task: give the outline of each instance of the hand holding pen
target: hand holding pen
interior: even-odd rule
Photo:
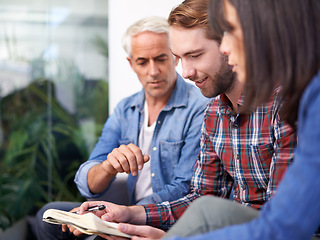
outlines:
[[[131,218],[136,217],[136,213],[135,208],[130,207],[122,205],[115,204],[110,202],[102,201],[87,201],[83,203],[82,203],[79,209],[74,209],[76,210],[80,210],[81,213],[84,213],[89,207],[100,204],[105,206],[106,207],[104,210],[95,212],[93,213],[102,219],[102,220],[112,222],[129,222]],[[144,217],[145,211],[143,206],[139,206],[139,213],[142,213],[142,220],[141,224],[145,223],[144,221]]]
[[[76,214],[80,214],[80,212],[84,213],[88,213],[91,212],[98,216],[99,217],[105,213],[105,212],[102,211],[101,213],[94,213],[107,208],[106,207],[106,206],[100,202],[97,202],[89,204],[86,202],[79,207],[72,210],[71,211],[71,212]],[[64,224],[62,224],[62,231],[65,232],[69,230],[70,232],[76,236],[80,236],[84,234],[74,226],[68,226]],[[84,210],[80,211],[81,207]],[[81,206],[85,204],[85,207]]]
[[[101,204],[96,204],[98,205],[93,205],[88,207],[85,211],[84,213],[93,212],[103,210],[106,208],[105,205]],[[81,212],[79,211],[73,211],[75,212],[71,212],[74,213],[79,214]]]

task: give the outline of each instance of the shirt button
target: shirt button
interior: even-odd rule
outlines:
[[[153,177],[155,177],[155,174],[153,173],[150,175]]]
[[[238,153],[236,156],[237,161],[238,160],[240,159],[240,155]]]
[[[241,185],[241,189],[244,190],[246,190],[246,186],[245,185]]]
[[[153,147],[153,151],[156,151],[157,149],[157,147]]]
[[[158,123],[159,124],[162,122],[159,120]]]

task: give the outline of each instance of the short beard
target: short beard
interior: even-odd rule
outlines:
[[[217,73],[215,74],[214,79],[214,85],[212,91],[208,91],[207,93],[203,93],[204,96],[208,98],[212,98],[217,96],[223,93],[225,94],[229,92],[233,89],[236,75],[236,73],[232,71],[232,66],[228,65],[227,60],[228,62],[228,57],[224,55],[220,54],[220,60],[221,64],[219,69]]]

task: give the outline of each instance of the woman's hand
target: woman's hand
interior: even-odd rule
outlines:
[[[158,239],[162,238],[165,234],[165,231],[162,230],[157,228],[145,225],[134,225],[126,223],[120,223],[119,226],[119,230],[122,232],[133,236],[131,240],[139,240]],[[103,238],[110,240],[125,240],[126,238],[112,236],[100,235]]]

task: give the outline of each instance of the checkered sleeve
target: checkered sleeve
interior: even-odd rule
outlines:
[[[194,199],[201,196],[195,193],[191,193],[186,196],[175,201],[171,202],[166,201],[159,204],[152,204],[144,205],[147,217],[147,225],[149,225],[160,228],[166,230],[170,228],[181,216],[190,204]]]

